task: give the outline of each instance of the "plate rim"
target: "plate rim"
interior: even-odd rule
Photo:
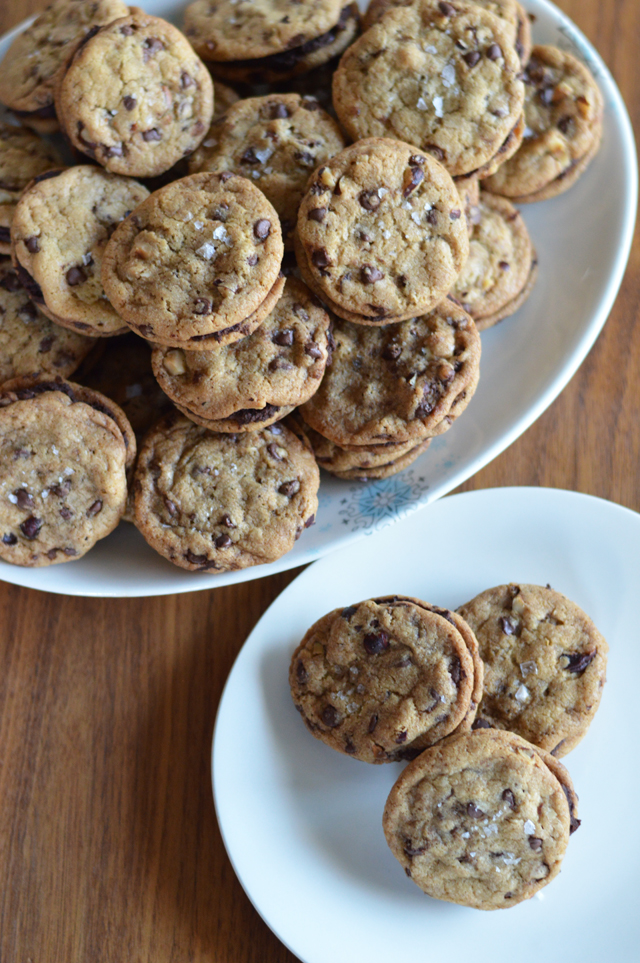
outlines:
[[[276,938],[302,963],[310,963],[309,958],[300,954],[300,949],[286,939],[275,929],[246,885],[234,854],[230,851],[226,826],[221,814],[216,784],[220,782],[220,775],[216,773],[216,747],[222,713],[234,673],[245,652],[251,647],[252,639],[260,634],[263,623],[269,620],[272,609],[281,602],[287,594],[293,593],[298,582],[313,578],[318,566],[329,563],[326,555],[300,573],[272,602],[255,625],[238,651],[223,687],[217,709],[212,738],[210,757],[210,780],[216,818],[226,855],[243,890],[256,912]],[[633,525],[640,525],[640,513],[620,504],[604,498],[568,489],[540,486],[497,486],[453,494],[438,500],[438,505],[443,506],[463,500],[467,502],[482,501],[501,496],[514,497],[525,502],[531,498],[546,501],[549,497],[574,505],[597,505],[597,511],[633,519]]]
[[[624,183],[625,208],[615,260],[604,290],[568,361],[518,420],[469,464],[460,465],[457,471],[398,510],[392,519],[393,523],[425,508],[434,501],[444,496],[484,468],[524,434],[563,391],[583,363],[604,327],[617,298],[630,259],[638,207],[638,156],[629,113],[616,82],[598,51],[567,15],[549,0],[532,0],[566,31],[567,36],[596,64],[601,85],[606,87],[605,101],[611,105],[623,145],[621,163],[628,171]],[[276,561],[236,571],[214,574],[185,572],[168,563],[167,578],[161,578],[157,586],[150,576],[144,585],[102,587],[98,584],[65,584],[65,578],[50,579],[52,585],[42,583],[51,567],[37,568],[15,566],[0,560],[0,581],[27,588],[76,597],[113,598],[146,598],[208,590],[266,577],[311,563],[334,552],[343,549],[389,524],[389,516],[373,521],[371,526],[337,533],[330,543],[299,550],[297,554],[287,553]],[[0,43],[10,42],[35,18],[30,17],[0,37]]]

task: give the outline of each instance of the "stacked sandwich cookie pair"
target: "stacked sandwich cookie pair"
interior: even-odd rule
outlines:
[[[430,896],[482,909],[506,908],[532,896],[558,874],[570,834],[578,828],[577,797],[567,771],[558,760],[582,740],[597,710],[606,675],[607,643],[580,607],[552,589],[529,585],[503,585],[484,592],[454,612],[403,595],[376,598],[330,612],[311,627],[291,658],[289,680],[294,703],[311,733],[332,748],[364,762],[385,763],[410,760],[389,794],[382,823],[389,846],[409,877]]]

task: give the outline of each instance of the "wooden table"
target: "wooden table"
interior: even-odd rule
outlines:
[[[258,617],[295,576],[295,571],[233,587],[150,600],[97,600],[66,598],[0,584],[0,960],[4,963],[188,963],[284,963],[295,959],[270,932],[249,903],[227,859],[216,823],[210,785],[210,744],[219,696],[236,654]],[[581,369],[557,401],[522,438],[464,486],[465,490],[508,485],[540,485],[585,491],[640,511],[640,432],[638,380],[640,369],[640,246],[637,236],[624,285],[607,325]],[[635,0],[558,0],[560,5],[598,48],[618,82],[636,127],[640,130],[640,4]],[[0,33],[43,6],[40,0],[1,0]],[[239,733],[238,753],[252,751]]]

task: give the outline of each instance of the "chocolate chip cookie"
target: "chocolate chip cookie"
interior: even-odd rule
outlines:
[[[56,86],[56,107],[60,122],[74,147],[114,173],[136,177],[154,177],[168,170],[185,155],[191,153],[202,141],[211,122],[214,100],[212,80],[206,68],[177,29],[162,19],[139,12],[122,18],[100,29],[79,46]]]
[[[460,307],[446,299],[428,315],[385,328],[373,328],[336,320],[333,331],[335,346],[330,364],[318,391],[301,409],[302,416],[311,427],[340,446],[419,442],[447,427],[446,416],[457,417],[471,400],[479,377],[480,337],[473,321]]]
[[[8,259],[0,259],[0,384],[19,376],[43,373],[67,377],[74,372],[96,343],[94,340],[54,324],[42,314],[28,296],[15,270]]]
[[[26,124],[41,133],[52,133],[58,128],[53,93],[55,84],[68,57],[78,42],[94,28],[128,15],[128,7],[120,0],[93,0],[89,2],[74,0],[54,0],[24,31],[17,36],[0,64],[0,101],[8,107]]]
[[[410,466],[429,446],[432,439],[427,438],[417,444],[412,441],[401,444],[390,443],[379,445],[342,447],[325,438],[301,420],[304,431],[312,447],[319,466],[337,477],[348,480],[371,480],[390,477]]]
[[[280,419],[312,396],[319,387],[329,356],[329,316],[301,281],[290,277],[286,282],[283,294],[271,313],[252,335],[225,347],[203,352],[185,352],[176,348],[156,347],[153,352],[153,369],[159,384],[184,414],[213,431],[241,432],[257,430]]]
[[[459,608],[459,612],[475,632],[485,667],[484,693],[476,725],[507,729],[561,758],[577,745],[584,736],[597,710],[606,678],[608,645],[591,620],[577,605],[549,587],[509,584],[490,589]]]
[[[384,810],[383,827],[388,844],[407,874],[424,892],[435,898],[483,910],[506,909],[532,896],[559,873],[570,835],[580,824],[577,818],[577,797],[566,769],[554,759],[512,733],[480,730],[456,735],[427,750],[406,767],[390,793]]]
[[[227,571],[273,561],[289,551],[300,534],[313,523],[317,509],[318,469],[308,445],[282,424],[239,435],[213,433],[177,413],[166,417],[148,433],[141,450],[135,476],[134,499],[136,525],[153,548],[176,565],[192,571]]]
[[[56,150],[48,143],[26,128],[0,123],[0,254],[11,254],[11,244],[10,229],[16,204],[22,191],[33,178],[47,170],[61,166],[61,160]]]
[[[329,30],[299,45],[284,48],[279,52],[264,57],[233,60],[217,60],[216,51],[210,51],[201,42],[196,48],[208,65],[213,74],[231,82],[258,85],[268,84],[281,86],[285,82],[304,76],[330,63],[335,64],[339,56],[355,39],[359,31],[360,19],[358,3],[349,1],[342,8],[338,17]]]
[[[32,299],[50,319],[61,325],[94,337],[107,337],[126,331],[126,326],[107,298],[101,280],[101,268],[106,245],[114,229],[150,194],[145,187],[133,180],[108,173],[97,167],[82,165],[64,170],[53,171],[35,178],[16,206],[12,228],[13,254],[19,276]]]
[[[279,94],[245,99],[232,105],[223,118],[212,126],[203,144],[189,160],[190,172],[207,171],[218,173],[231,171],[252,180],[273,205],[281,221],[286,246],[291,247],[298,210],[311,172],[344,149],[345,140],[337,124],[320,106],[316,100],[295,94]]]
[[[576,181],[575,168],[582,164],[580,174],[595,154],[601,137],[603,106],[602,94],[587,67],[571,54],[552,46],[535,46],[524,74],[526,95],[525,102],[525,126],[524,138],[516,154],[503,164],[483,186],[494,193],[513,198],[518,204],[559,195]]]
[[[468,231],[457,190],[449,174],[433,157],[397,140],[373,138],[352,145],[315,171],[299,209],[296,254],[303,279],[339,316],[365,324],[387,324],[428,312],[446,295],[468,256]]]
[[[352,138],[393,137],[412,144],[422,152],[430,152],[454,175],[463,175],[477,170],[486,175],[498,154],[502,161],[519,146],[514,131],[521,123],[524,101],[524,86],[519,76],[521,65],[506,24],[476,4],[459,0],[455,3],[416,0],[411,5],[391,9],[344,53],[333,82],[334,105],[340,122]]]
[[[68,561],[80,557],[116,527],[124,511],[127,497],[126,464],[129,454],[121,428],[123,416],[108,399],[60,379],[18,379],[3,386],[0,397],[0,558],[13,564],[36,567]]]
[[[447,616],[415,599],[397,597],[369,600],[331,611],[311,627],[292,656],[289,679],[293,700],[311,733],[331,747],[368,763],[384,763],[412,757],[452,732],[467,714],[473,686],[474,664],[464,640]]]
[[[537,267],[537,259],[524,220],[518,211],[507,199],[483,192],[478,203],[471,213],[472,226],[469,257],[457,279],[451,293],[474,319],[479,330],[484,330],[513,313],[523,303],[522,294],[528,296],[534,285],[528,281]]]
[[[145,338],[164,345],[195,350],[244,338],[261,323],[274,306],[274,296],[279,296],[284,282],[278,283],[283,247],[278,215],[259,189],[246,179],[232,174],[199,173],[183,178],[153,193],[114,233],[104,254],[102,279],[106,293],[117,312],[130,327]]]

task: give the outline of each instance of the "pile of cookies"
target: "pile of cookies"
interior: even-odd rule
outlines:
[[[310,732],[330,747],[367,763],[410,761],[392,788],[384,812],[383,827],[390,847],[410,878],[432,897],[482,909],[506,908],[532,896],[558,874],[570,835],[579,825],[576,794],[566,769],[557,761],[582,741],[597,710],[606,676],[608,645],[589,617],[574,603],[549,587],[508,584],[487,590],[453,612],[411,597],[389,596],[365,601],[329,612],[310,628],[292,656],[289,678],[293,701]]]
[[[44,565],[79,557],[108,530],[69,499],[78,485],[94,503],[113,504],[113,518],[131,518],[155,550],[188,570],[217,571],[273,560],[289,549],[317,512],[318,465],[343,479],[385,478],[405,468],[466,409],[479,382],[481,331],[511,314],[527,299],[535,281],[538,261],[522,217],[511,202],[548,198],[572,185],[597,151],[602,131],[602,97],[588,71],[569,54],[547,47],[531,48],[529,22],[517,0],[375,0],[361,19],[357,4],[331,0],[237,0],[213,4],[197,0],[185,9],[184,30],[117,0],[56,0],[14,42],[0,65],[0,99],[24,125],[0,124],[0,253],[12,256],[0,264],[0,412],[5,444],[0,480],[0,557],[15,564]],[[104,415],[125,429],[126,456],[101,499],[102,461],[89,465],[97,391]],[[85,442],[76,429],[62,467],[38,432],[71,403],[74,413],[87,404]],[[68,468],[64,506],[49,497]],[[60,129],[67,143],[41,140]],[[311,95],[332,88],[331,101]]]

